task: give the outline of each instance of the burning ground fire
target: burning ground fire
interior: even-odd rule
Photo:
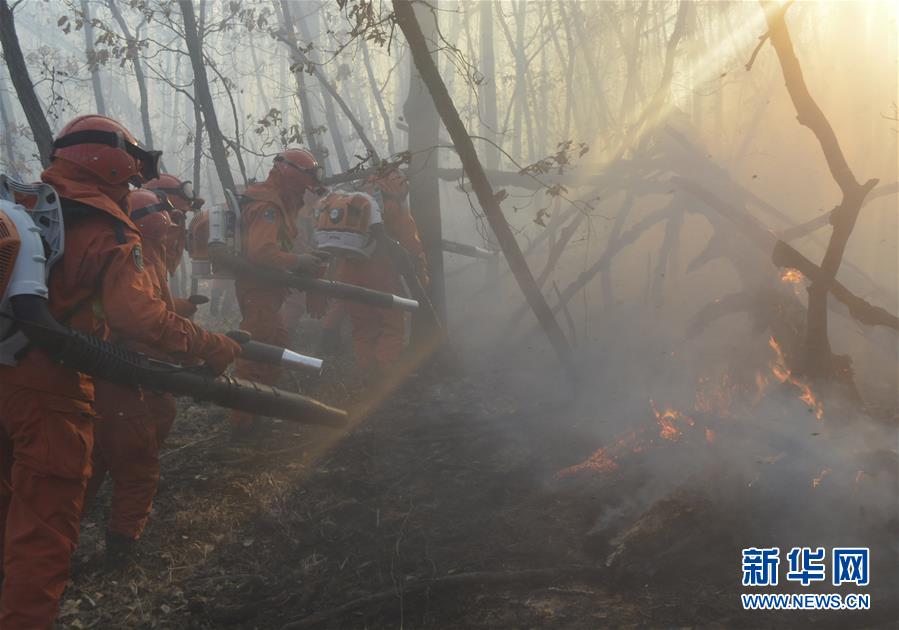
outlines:
[[[786,366],[785,358],[782,349],[773,336],[769,337],[769,345],[775,353],[776,357],[769,365],[771,371],[778,380],[782,383],[789,382],[801,391],[799,398],[809,407],[809,410],[814,412],[817,420],[822,420],[824,415],[823,405],[815,396],[808,384],[795,377],[792,373]]]
[[[759,370],[754,379],[755,392],[739,387],[726,372],[716,381],[710,377],[699,377],[697,384],[693,411],[687,414],[668,406],[661,412],[652,398],[649,402],[657,427],[647,426],[617,438],[612,444],[599,449],[583,462],[563,469],[557,473],[557,477],[564,477],[587,471],[606,473],[619,469],[621,457],[648,450],[660,444],[678,442],[686,431],[698,427],[696,417],[709,421],[718,421],[732,415],[732,407],[738,395],[749,401],[750,407],[755,407],[761,402],[769,388],[770,379]],[[778,382],[791,385],[799,390],[799,397],[819,421],[823,419],[824,411],[823,404],[816,398],[809,385],[793,375],[787,366],[783,350],[772,335],[767,345],[774,351],[774,357],[768,364],[770,372]],[[712,427],[702,423],[706,444],[715,442],[716,432]],[[813,481],[812,486],[816,488],[829,473],[830,469],[825,469]],[[797,271],[797,283],[803,276]]]

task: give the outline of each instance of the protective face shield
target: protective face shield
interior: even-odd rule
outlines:
[[[180,182],[180,185],[173,187],[158,186],[153,188],[155,191],[163,193],[169,196],[176,196],[181,198],[188,202],[193,209],[198,209],[204,201],[196,196],[191,181]]]
[[[324,196],[328,190],[321,183],[324,176],[324,170],[307,150],[288,149],[274,158],[275,167],[284,172],[288,170],[299,172],[304,176],[300,181],[305,188],[312,189],[318,196]],[[296,161],[301,159],[304,163]]]
[[[162,247],[164,255],[167,260],[173,247],[178,241],[178,235],[183,229],[174,216],[182,214],[171,205],[166,196],[145,190],[140,190],[132,193],[130,198],[132,207],[130,218],[141,231],[142,239]]]
[[[85,144],[99,144],[119,149],[124,151],[137,162],[138,166],[139,177],[132,178],[132,183],[138,186],[145,182],[159,177],[159,163],[162,155],[162,151],[148,151],[137,144],[127,141],[121,132],[94,130],[84,130],[69,133],[54,140],[53,146],[54,150]]]

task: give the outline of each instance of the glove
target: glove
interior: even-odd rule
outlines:
[[[301,254],[297,256],[298,264],[294,267],[293,272],[302,275],[318,275],[322,266],[328,260],[329,253],[318,250],[313,250],[309,253],[305,254]]]
[[[306,310],[310,317],[317,319],[321,319],[327,313],[328,303],[327,297],[320,293],[310,292],[305,292],[305,300]]]
[[[191,301],[179,298],[173,298],[175,312],[180,316],[190,318],[197,312],[197,305]]]
[[[225,370],[241,352],[241,346],[231,338],[223,334],[209,333],[209,336],[200,355],[209,369],[217,375],[222,374]]]

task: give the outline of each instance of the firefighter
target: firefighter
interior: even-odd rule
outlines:
[[[95,407],[99,415],[94,432],[93,473],[87,488],[86,505],[94,499],[108,472],[113,482],[112,497],[106,535],[106,559],[111,567],[119,566],[131,559],[137,542],[148,520],[159,481],[159,451],[173,424],[176,414],[175,400],[171,395],[113,383],[97,379],[95,383]],[[171,219],[171,215],[178,212],[164,195],[160,196],[148,190],[136,190],[129,195],[130,218],[140,231],[145,269],[152,278],[154,290],[172,312],[176,308],[166,280],[169,248],[178,246],[178,233],[184,228]],[[143,344],[124,342],[126,347],[163,360],[171,358]]]
[[[315,203],[315,198],[325,192],[322,183],[322,169],[312,154],[304,149],[287,149],[277,155],[266,180],[249,186],[241,198],[241,247],[245,256],[252,262],[283,270],[308,274],[319,273],[323,260],[323,254],[313,251],[303,254],[292,251],[298,232],[296,222],[297,214],[304,203]],[[289,338],[281,312],[288,290],[261,283],[248,276],[237,276],[235,284],[236,295],[242,316],[241,329],[250,332],[255,340],[283,347],[289,345]],[[270,385],[276,384],[280,374],[279,367],[238,360],[236,372],[238,376]],[[232,412],[233,437],[238,440],[248,436],[254,429],[254,416],[245,412]]]
[[[165,264],[169,276],[174,276],[182,262],[187,240],[187,213],[192,212],[200,213],[205,200],[195,195],[191,180],[182,181],[173,175],[165,173],[149,182],[143,187],[156,193],[164,194],[173,207],[167,213],[177,229],[170,230],[168,237],[171,242],[167,244]],[[187,299],[181,298],[173,298],[176,312],[180,315],[187,317],[193,316],[197,310],[196,304]]]
[[[399,310],[377,308],[357,303],[345,301],[343,306],[352,323],[353,345],[357,369],[362,378],[373,375],[376,370],[390,367],[400,359],[405,343],[405,314]],[[416,225],[407,203],[408,181],[396,168],[385,173],[369,178],[363,188],[379,205],[386,234],[398,241],[414,259],[419,280],[424,287],[428,284],[427,263]],[[402,293],[401,278],[388,253],[378,247],[368,256],[342,256],[338,264],[336,280],[390,293]],[[322,216],[336,203],[342,203],[339,196],[332,196],[326,201]]]
[[[62,205],[66,229],[64,256],[52,266],[49,277],[49,307],[56,319],[74,329],[106,339],[113,335],[150,345],[166,353],[204,361],[214,372],[222,372],[239,352],[239,346],[226,336],[210,333],[171,312],[156,294],[150,275],[145,271],[139,231],[127,215],[129,182],[139,184],[158,176],[158,153],[142,150],[128,129],[105,116],[91,115],[77,118],[66,125],[55,140],[50,166],[42,173],[42,180],[55,188]],[[0,599],[0,629],[50,628],[58,613],[59,599],[68,581],[71,555],[78,542],[79,521],[86,484],[91,472],[92,426],[95,416],[93,380],[60,364],[35,346],[20,354],[16,367],[0,367],[0,457],[2,461],[2,494],[0,498],[4,579]]]

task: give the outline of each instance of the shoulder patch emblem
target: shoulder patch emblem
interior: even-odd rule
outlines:
[[[144,262],[142,254],[142,248],[140,244],[136,244],[132,251],[133,255],[133,260],[135,265],[139,271],[144,271]]]
[[[265,221],[269,223],[275,223],[277,213],[277,209],[273,207],[270,207],[265,209],[264,215]]]

